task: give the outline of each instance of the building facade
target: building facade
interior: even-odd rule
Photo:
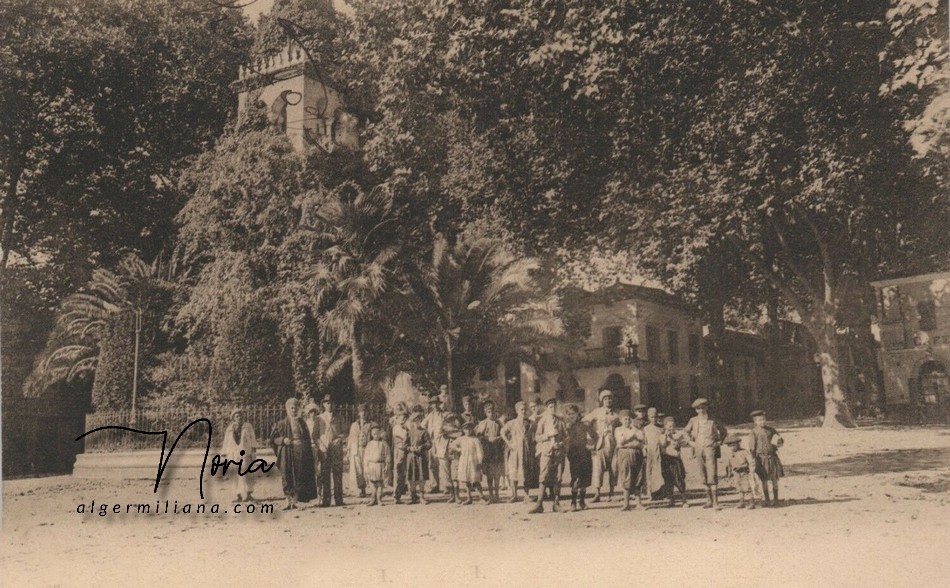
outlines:
[[[950,379],[947,372],[950,365],[950,271],[872,282],[877,292],[880,339],[880,362],[884,383],[884,403],[890,412],[901,412],[901,408],[912,408],[920,417],[946,419],[950,413]]]
[[[707,393],[702,321],[692,309],[673,296],[658,289],[619,283],[598,292],[573,291],[570,302],[589,312],[590,330],[577,351],[569,357],[556,360],[548,358],[537,367],[518,362],[498,367],[496,372],[479,379],[474,386],[480,396],[492,398],[509,406],[518,400],[527,400],[536,395],[557,397],[562,402],[576,404],[586,412],[598,406],[598,392],[606,388],[614,392],[616,408],[629,408],[641,402],[682,419],[689,414],[692,400]]]

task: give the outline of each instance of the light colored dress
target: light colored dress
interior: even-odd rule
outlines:
[[[388,466],[391,459],[391,451],[387,442],[380,440],[370,440],[365,447],[363,452],[364,468],[364,473],[367,480],[372,483],[380,485],[384,483]]]
[[[484,459],[484,453],[481,440],[473,436],[462,436],[452,442],[452,448],[458,456],[458,481],[461,483],[480,483],[482,476],[481,465]]]
[[[507,445],[506,458],[506,469],[510,483],[523,483],[527,480],[526,475],[526,468],[530,467],[529,461],[534,459],[528,439],[532,425],[529,419],[516,418],[506,422],[502,429],[501,435]]]
[[[662,464],[661,459],[663,447],[666,443],[666,439],[662,428],[652,424],[648,424],[643,429],[645,440],[644,450],[646,483],[648,491],[651,495],[659,493],[664,488],[664,481],[662,473]]]

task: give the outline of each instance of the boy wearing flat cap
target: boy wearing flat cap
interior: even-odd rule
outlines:
[[[707,501],[703,508],[712,508],[719,510],[717,486],[718,486],[718,460],[720,453],[720,447],[727,434],[726,428],[720,423],[711,417],[708,412],[708,401],[704,398],[697,398],[692,405],[698,414],[689,420],[683,432],[692,447],[699,466],[701,476],[707,489]]]
[[[584,416],[583,421],[592,427],[597,438],[592,455],[593,466],[592,481],[595,487],[594,495],[592,502],[596,503],[601,501],[601,490],[606,474],[608,485],[607,502],[611,501],[616,481],[612,466],[612,462],[615,446],[613,430],[619,422],[617,414],[613,407],[613,392],[604,388],[599,393],[600,406]]]
[[[766,424],[766,413],[762,410],[755,410],[750,415],[754,421],[750,441],[750,450],[756,462],[755,472],[762,484],[765,506],[778,505],[779,500],[778,491],[778,481],[785,474],[777,452],[779,447],[783,445],[784,441],[775,429]],[[773,502],[769,501],[768,483],[771,483],[772,488]]]
[[[567,435],[567,428],[565,422],[557,414],[557,399],[549,398],[545,403],[545,413],[540,417],[536,426],[535,438],[536,444],[536,453],[540,463],[539,479],[541,486],[536,505],[529,513],[534,514],[543,513],[543,502],[546,489],[550,490],[553,500],[552,510],[557,513],[560,509],[559,500],[560,488],[559,469],[564,457],[564,445]]]

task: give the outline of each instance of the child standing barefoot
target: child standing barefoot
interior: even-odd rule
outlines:
[[[727,465],[727,476],[732,478],[736,489],[740,494],[740,503],[738,508],[746,508],[746,499],[748,495],[751,503],[750,509],[755,509],[755,502],[751,484],[751,475],[755,468],[755,461],[749,451],[741,447],[741,438],[734,434],[728,436],[724,443],[732,450]]]
[[[669,416],[663,419],[663,434],[661,464],[667,494],[669,498],[669,506],[675,506],[675,492],[678,490],[682,498],[684,508],[689,506],[686,495],[685,468],[681,455],[681,449],[685,444],[682,438],[675,430],[675,422],[673,417]]]
[[[425,413],[422,405],[415,405],[412,410],[407,426],[407,433],[405,445],[405,456],[406,479],[410,492],[410,504],[417,504],[421,500],[424,504],[428,503],[425,494],[425,489],[429,476],[429,461],[431,446],[429,435],[422,423]]]
[[[645,438],[642,428],[642,421],[635,421],[629,409],[620,412],[620,425],[614,431],[616,446],[613,464],[617,483],[623,490],[624,505],[622,510],[627,511],[631,510],[631,495],[636,496],[637,508],[643,508],[641,493],[645,476],[643,450]]]
[[[779,479],[785,474],[777,453],[779,447],[783,445],[784,441],[774,428],[766,424],[766,411],[758,410],[751,413],[754,425],[752,431],[750,450],[754,457],[756,463],[755,472],[762,483],[765,505],[769,506],[769,498],[768,483],[771,482],[773,499],[772,504],[777,505],[779,500],[778,485]]]
[[[467,498],[461,505],[469,505],[473,504],[472,495],[473,486],[478,490],[479,496],[482,500],[486,500],[481,487],[481,481],[482,475],[481,466],[484,456],[481,440],[474,436],[474,424],[466,421],[462,426],[463,436],[455,440],[452,446],[458,457],[458,485],[464,484],[467,492]]]
[[[385,440],[382,428],[374,424],[371,429],[371,439],[366,445],[364,451],[364,474],[372,489],[372,496],[368,504],[369,506],[382,505],[382,497],[383,489],[391,464],[391,452],[388,444]]]

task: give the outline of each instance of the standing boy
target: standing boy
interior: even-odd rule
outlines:
[[[569,405],[566,412],[567,430],[566,452],[571,476],[571,511],[586,510],[586,498],[587,488],[591,485],[593,466],[592,453],[596,445],[598,438],[592,426],[581,420],[580,411],[576,405]]]
[[[708,401],[704,398],[697,398],[691,406],[696,410],[697,415],[691,418],[684,430],[684,434],[689,440],[698,463],[702,479],[707,489],[707,501],[703,508],[720,509],[718,502],[718,459],[720,455],[720,446],[727,433],[726,428],[708,414]]]
[[[564,444],[567,434],[566,424],[557,414],[557,399],[549,398],[545,403],[545,413],[540,417],[536,426],[535,438],[536,444],[536,454],[539,459],[539,480],[541,485],[536,505],[529,513],[533,514],[542,513],[545,490],[549,490],[553,500],[552,510],[557,513],[560,509],[559,501],[560,483],[558,476],[559,467],[563,460],[564,454]]]
[[[499,482],[504,466],[504,441],[501,437],[501,430],[502,426],[495,416],[495,404],[491,399],[484,401],[483,408],[486,417],[478,423],[475,429],[475,433],[482,441],[484,449],[484,458],[483,471],[487,481],[489,502],[500,502],[499,489]]]
[[[751,484],[751,477],[755,469],[755,461],[751,453],[741,447],[741,438],[737,435],[728,435],[724,443],[731,451],[727,465],[727,476],[733,480],[736,490],[740,495],[739,509],[746,508],[746,501],[747,495],[751,503],[749,509],[755,509],[755,502]]]

